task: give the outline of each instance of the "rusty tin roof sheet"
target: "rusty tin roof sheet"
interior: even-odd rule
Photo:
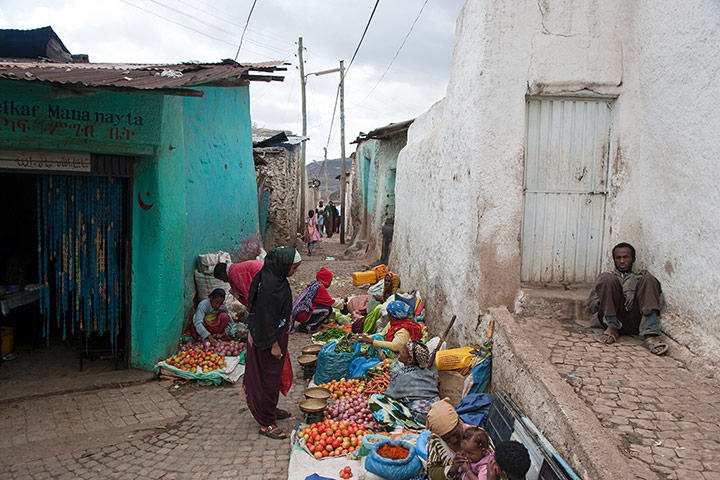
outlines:
[[[195,86],[246,86],[251,81],[282,81],[285,77],[273,75],[274,72],[286,70],[284,61],[242,64],[227,59],[218,63],[146,64],[61,63],[26,62],[0,61],[0,78],[14,80],[37,81],[70,86],[92,88],[130,90],[160,90],[182,94],[179,90]]]

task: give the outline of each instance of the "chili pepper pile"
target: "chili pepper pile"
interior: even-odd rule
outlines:
[[[393,445],[386,443],[378,448],[377,453],[382,457],[394,460],[399,460],[407,458],[409,454],[409,450],[399,445]]]

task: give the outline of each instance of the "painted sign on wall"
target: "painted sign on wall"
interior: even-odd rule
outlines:
[[[73,152],[45,151],[0,150],[0,168],[19,170],[67,171],[82,172],[90,172],[92,167],[90,154]]]
[[[157,145],[159,141],[159,121],[161,109],[162,97],[141,92],[133,93],[97,92],[75,95],[58,96],[51,86],[43,85],[34,85],[23,82],[3,82],[0,91],[0,139],[6,140],[45,137],[51,141],[64,140],[74,140],[85,143],[94,142],[117,144]]]

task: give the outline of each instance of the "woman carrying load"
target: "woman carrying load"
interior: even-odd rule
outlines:
[[[249,310],[248,325],[249,333],[245,372],[243,384],[245,396],[249,410],[260,426],[260,434],[276,439],[284,439],[288,436],[276,426],[277,419],[290,418],[290,413],[277,408],[279,394],[287,375],[283,369],[291,368],[288,357],[288,348],[292,295],[287,278],[293,275],[301,263],[301,257],[293,247],[279,247],[268,252],[263,267],[253,280],[248,293]],[[288,378],[292,381],[291,370]]]
[[[330,296],[327,290],[332,282],[333,274],[327,269],[323,267],[316,273],[316,281],[311,282],[298,296],[294,302],[292,308],[291,322],[295,321],[299,322],[298,330],[305,332],[315,332],[332,313],[334,308],[343,309],[345,306],[347,299],[335,299]]]

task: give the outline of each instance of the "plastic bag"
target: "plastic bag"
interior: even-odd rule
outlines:
[[[382,442],[381,445],[398,445],[410,450],[408,455],[405,459],[394,460],[382,457],[377,453],[378,447],[377,446],[371,450],[365,461],[365,470],[388,480],[407,480],[417,477],[422,467],[420,460],[417,456],[415,451],[415,447],[407,443],[390,440],[392,441]]]
[[[477,351],[471,347],[464,347],[448,350],[441,350],[437,352],[435,361],[438,370],[442,371],[455,370],[466,368],[472,364],[473,358]]]
[[[339,380],[348,376],[348,368],[353,359],[356,357],[356,353],[335,353],[336,340],[328,343],[319,351],[314,379],[315,383],[318,385],[334,380]]]
[[[430,430],[424,430],[418,437],[416,444],[416,452],[419,457],[424,460],[427,460],[427,445],[429,438]]]
[[[379,363],[380,363],[380,359],[376,357],[374,358],[369,358],[360,357],[353,359],[348,368],[348,372],[349,378],[358,379],[364,376],[367,372],[370,369]],[[354,344],[358,346],[358,343]]]

